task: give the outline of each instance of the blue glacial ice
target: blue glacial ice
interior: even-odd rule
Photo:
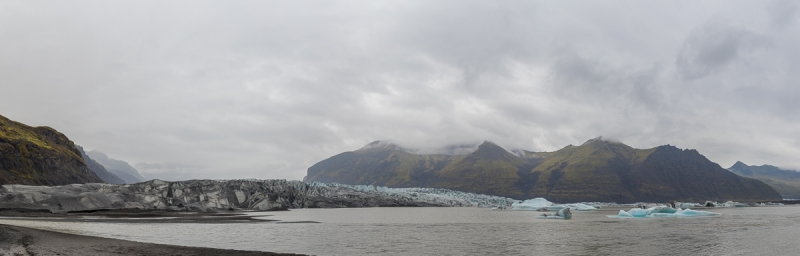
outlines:
[[[609,218],[648,218],[671,217],[692,217],[709,216],[713,216],[722,215],[719,213],[711,212],[677,208],[677,209],[665,206],[659,206],[646,209],[637,208],[633,208],[629,211],[621,210],[619,211],[618,215],[608,215]]]
[[[524,201],[514,202],[511,207],[512,210],[520,210],[543,211],[558,211],[563,209],[568,208],[575,211],[589,211],[597,209],[596,207],[589,205],[581,203],[563,204],[555,204],[543,198],[536,198],[527,200]]]

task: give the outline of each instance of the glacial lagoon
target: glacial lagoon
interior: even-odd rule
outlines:
[[[800,248],[796,238],[800,236],[800,206],[763,206],[739,208],[714,208],[702,209],[722,214],[708,217],[630,219],[606,217],[631,208],[609,207],[587,212],[574,211],[572,220],[536,219],[542,212],[530,211],[492,210],[485,208],[458,207],[301,209],[277,212],[253,212],[247,213],[276,222],[210,224],[188,223],[141,223],[57,222],[0,218],[0,223],[78,234],[163,244],[323,255],[602,255],[652,255],[675,254],[700,255],[794,255]]]

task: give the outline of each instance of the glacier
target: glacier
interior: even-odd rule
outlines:
[[[717,216],[722,214],[718,213],[705,211],[692,210],[688,208],[684,209],[678,208],[673,208],[666,206],[655,206],[657,207],[646,208],[648,209],[637,208],[633,208],[628,211],[622,210],[619,211],[618,215],[607,215],[607,217],[612,218],[649,218],[672,217],[690,217],[713,216]]]
[[[404,206],[486,207],[508,208],[515,200],[509,198],[433,188],[393,188],[370,186],[354,186],[333,183],[329,184],[316,182],[306,183],[300,181],[247,179],[249,180],[194,180],[173,182],[156,180],[133,184],[114,184],[96,183],[53,186],[0,185],[0,208],[35,209],[63,212],[120,209],[160,210],[204,212],[209,211],[251,210],[281,210],[303,208],[334,208],[357,207]]]

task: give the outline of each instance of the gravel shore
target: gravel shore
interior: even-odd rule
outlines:
[[[0,225],[0,255],[83,255],[87,256],[100,255],[227,255],[244,255],[251,256],[260,255],[298,255],[264,252],[232,250],[155,244],[105,238],[68,234],[13,226],[5,225]]]

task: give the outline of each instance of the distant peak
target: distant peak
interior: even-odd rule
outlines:
[[[485,146],[483,145],[492,146],[498,146],[497,144],[487,140],[486,140],[479,146]]]
[[[480,145],[479,145],[477,150],[472,153],[483,154],[489,153],[491,152],[503,154],[512,154],[506,150],[498,145],[492,142],[488,141],[483,141],[485,142]]]
[[[606,143],[622,144],[621,142],[614,140],[608,139],[604,139],[603,136],[598,136],[598,137],[591,139],[588,140],[584,143],[581,145],[589,145],[599,143],[607,144]]]
[[[500,149],[498,150],[507,151],[495,143],[491,142],[487,140],[488,141],[484,141],[481,145],[478,146],[478,150],[495,150]]]
[[[397,145],[389,141],[383,141],[377,140],[379,141],[374,141],[366,145],[360,149],[359,150],[380,149],[402,149]]]

